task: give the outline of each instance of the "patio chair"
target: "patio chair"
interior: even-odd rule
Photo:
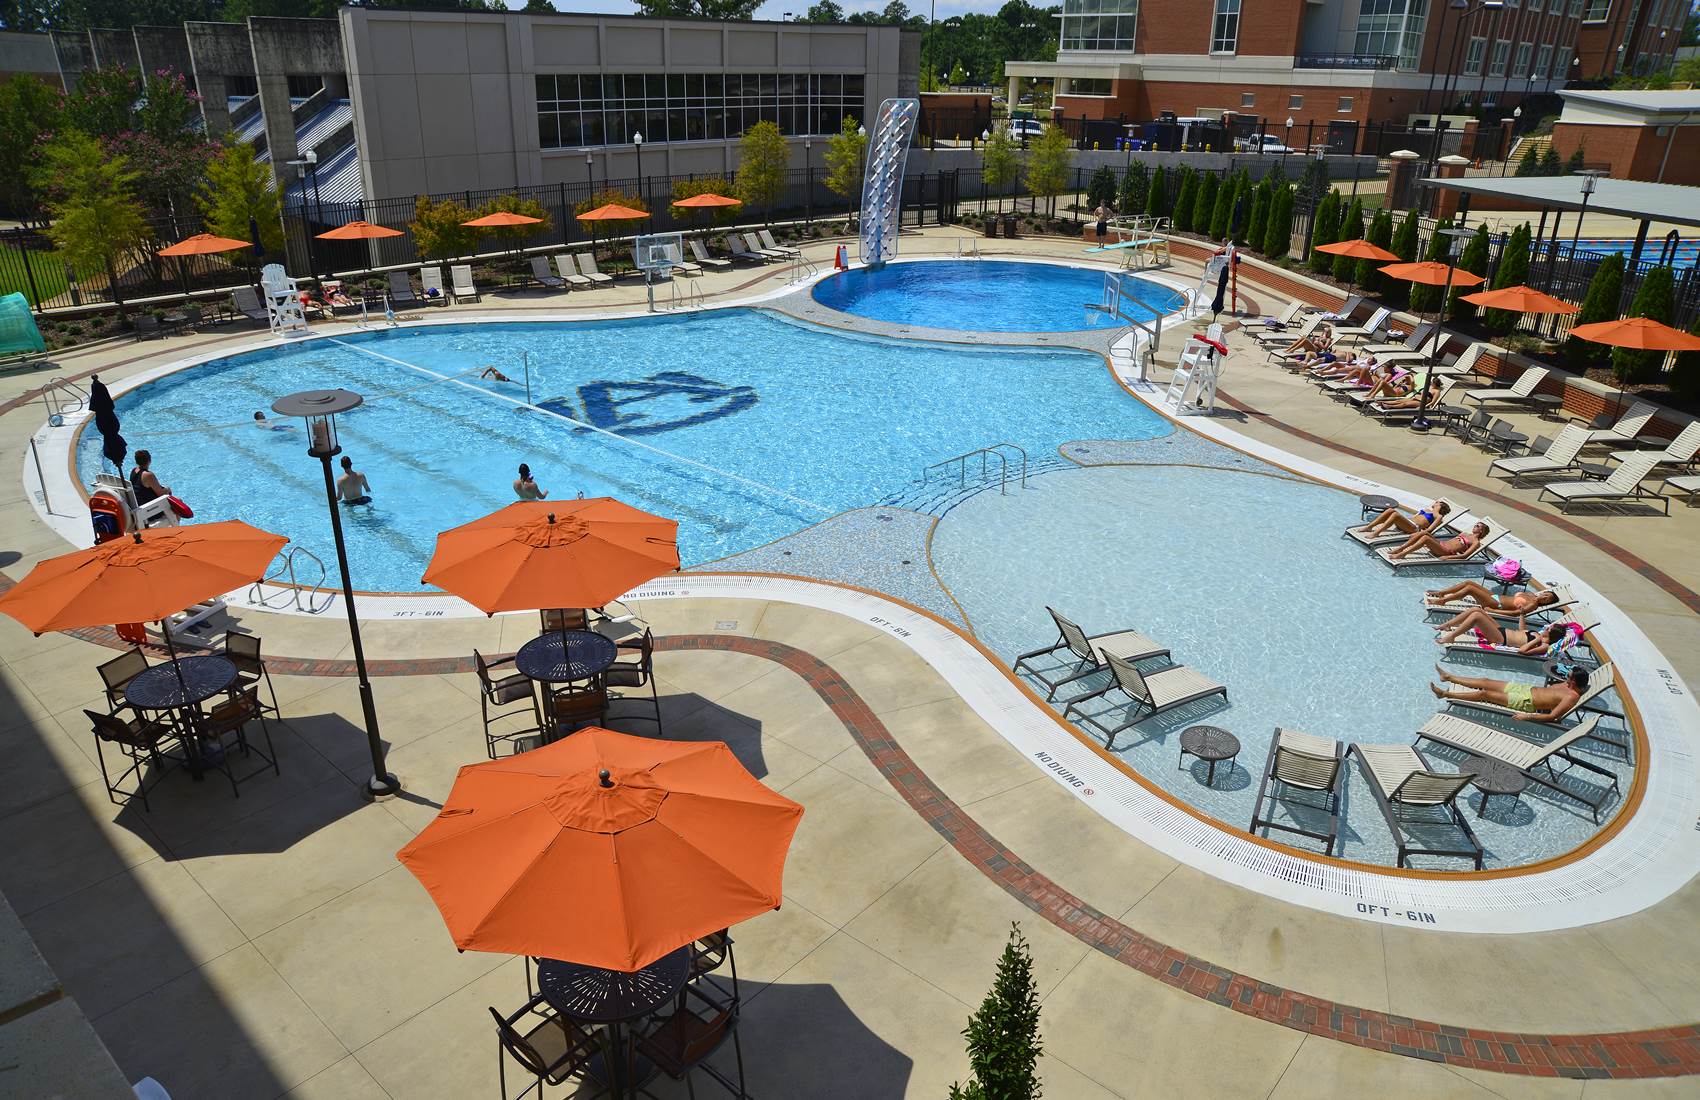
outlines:
[[[532,256],[529,261],[533,279],[547,289],[561,289],[565,287],[565,281],[550,272],[547,256]]]
[[[489,759],[496,759],[501,755],[498,750],[505,744],[512,754],[537,747],[543,726],[533,681],[518,671],[497,677],[491,670],[514,664],[513,655],[491,662],[474,648],[473,655],[476,674],[479,680],[481,715]],[[514,717],[524,717],[529,714],[531,725],[497,732],[492,726]]]
[[[737,1033],[739,1006],[735,1000],[720,993],[717,987],[696,983],[686,985],[676,1003],[675,1010],[635,1036],[635,1049],[671,1079],[685,1081],[690,1095],[694,1097],[693,1075],[700,1070],[739,1098],[747,1097],[741,1047]],[[736,1083],[708,1060],[729,1040],[732,1044],[737,1075]]]
[[[593,284],[599,286],[612,284],[613,280],[611,276],[601,273],[598,269],[593,251],[584,251],[576,254],[576,259],[581,275],[589,280]]]
[[[1593,737],[1600,716],[1594,715],[1549,742],[1542,744],[1450,714],[1434,715],[1417,733],[1417,738],[1513,766],[1532,782],[1589,805],[1597,825],[1601,808],[1619,788],[1618,776],[1610,770],[1572,756],[1567,750],[1578,742]],[[1559,782],[1561,775],[1553,769],[1552,762],[1555,757],[1567,763],[1566,773],[1577,768],[1605,777],[1610,784],[1596,800]]]
[[[1294,322],[1305,308],[1304,302],[1295,299],[1287,304],[1280,312],[1271,318],[1249,320],[1243,323],[1241,331],[1248,335],[1252,335],[1267,332],[1285,331],[1286,327]]]
[[[1585,713],[1601,714],[1622,719],[1621,713],[1600,702],[1600,697],[1614,686],[1615,678],[1614,668],[1609,662],[1588,671],[1588,687],[1582,693],[1576,706],[1553,722],[1544,724],[1553,725],[1566,723],[1573,717],[1579,717]],[[1477,710],[1515,719],[1520,712],[1493,703],[1448,699],[1445,704],[1448,710],[1457,709]],[[1621,748],[1624,743],[1595,729],[1591,735],[1592,739]]]
[[[256,291],[251,285],[235,288],[232,294],[233,310],[253,322],[269,325],[270,321],[268,312],[260,301]]]
[[[143,717],[127,719],[117,714],[107,714],[85,709],[84,714],[91,722],[96,741],[97,757],[104,785],[113,804],[123,806],[139,796],[145,811],[151,810],[147,793],[159,784],[177,761],[160,750],[165,743],[177,737],[170,723]],[[108,771],[104,748],[107,744],[115,747],[127,766],[115,775]],[[122,784],[133,775],[136,779],[135,790],[125,790]],[[146,770],[150,764],[158,769],[152,781],[148,781]]]
[[[466,299],[473,301],[480,301],[481,295],[474,283],[471,265],[453,265],[450,270],[453,294],[456,300]]]
[[[749,250],[736,234],[728,233],[724,238],[733,261],[740,261],[764,264],[772,262],[776,257],[768,256],[756,251]]]
[[[535,1090],[541,1100],[545,1084],[559,1086],[575,1081],[584,1082],[591,1079],[593,1065],[601,1052],[601,1045],[596,1036],[574,1022],[551,1011],[541,994],[536,994],[519,1009],[505,1017],[493,1007],[487,1006],[496,1023],[498,1040],[499,1082],[503,1100],[508,1100],[506,1081],[506,1062],[509,1055],[535,1080],[517,1095],[522,1097]]]
[[[1359,343],[1373,338],[1385,331],[1391,320],[1391,308],[1381,307],[1376,309],[1364,324],[1355,326],[1351,325],[1338,326],[1334,329],[1335,339]]]
[[[1688,505],[1691,507],[1700,501],[1700,475],[1689,475],[1691,476],[1668,477],[1660,484],[1660,492],[1668,488],[1675,494],[1686,495]],[[1673,494],[1672,499],[1678,499]]]
[[[1572,423],[1565,426],[1542,454],[1516,457],[1506,456],[1493,460],[1486,472],[1491,477],[1497,472],[1508,475],[1507,480],[1515,482],[1530,475],[1552,473],[1575,468],[1586,440],[1586,429],[1578,424]]]
[[[451,300],[446,286],[443,280],[441,266],[421,266],[420,277],[424,300],[434,304],[444,306],[449,305]]]
[[[583,608],[563,608],[559,609],[543,609],[539,611],[541,632],[580,631],[588,629],[589,621],[588,611]]]
[[[774,238],[770,229],[758,230],[756,236],[767,252],[775,252],[786,258],[797,258],[802,255],[801,250],[796,248],[780,245]]]
[[[1461,441],[1468,444],[1485,437],[1494,419],[1486,409],[1478,407],[1468,418],[1457,418],[1448,426],[1447,431],[1456,434]]]
[[[120,655],[97,666],[97,671],[102,680],[109,705],[114,711],[126,705],[123,688],[138,675],[149,667],[149,662],[144,652],[138,647],[133,647]]]
[[[1313,334],[1318,327],[1327,321],[1326,315],[1312,314],[1295,330],[1282,330],[1256,331],[1245,333],[1266,349],[1273,345],[1289,344]]]
[[[239,749],[244,756],[256,755],[277,774],[281,774],[266,718],[258,700],[257,689],[250,686],[231,699],[218,703],[208,713],[194,717],[193,735],[198,744],[200,762],[223,772],[231,784],[234,796],[240,798],[240,785],[262,774],[266,769],[263,765],[241,776],[236,775],[231,763],[232,752]],[[258,719],[266,742],[266,750],[262,751],[250,743],[247,733],[247,724]],[[234,744],[227,742],[226,738],[234,738]]]
[[[1587,480],[1548,483],[1539,491],[1538,500],[1551,496],[1559,505],[1562,512],[1568,512],[1572,505],[1581,503],[1610,505],[1642,501],[1656,503],[1668,517],[1670,499],[1656,490],[1645,488],[1641,483],[1658,463],[1659,452],[1634,452],[1603,481]]]
[[[697,263],[707,268],[719,270],[727,269],[733,266],[731,261],[715,257],[708,254],[702,241],[692,237],[687,242]]]
[[[554,264],[560,279],[564,281],[570,288],[587,288],[593,285],[591,280],[578,272],[571,255],[563,252],[554,256]]]
[[[1526,434],[1518,432],[1512,423],[1497,417],[1490,426],[1485,436],[1479,442],[1490,449],[1499,451],[1506,456],[1512,455],[1517,449],[1522,448],[1526,451],[1529,438]]]
[[[602,725],[606,721],[608,705],[607,691],[601,683],[587,683],[567,684],[551,693],[549,701],[551,724],[554,736],[560,736],[590,726]]]
[[[635,660],[619,656],[604,674],[604,682],[608,687],[650,688],[651,699],[648,705],[653,708],[654,719],[642,714],[614,716],[654,722],[660,731],[662,723],[658,694],[653,668],[653,632],[646,628],[637,643],[636,648],[622,647],[626,652],[636,654]],[[620,694],[611,698],[610,702],[620,701],[643,702],[641,694],[631,695]]]
[[[1489,655],[1497,658],[1541,662],[1550,659],[1545,650],[1532,654],[1521,653],[1515,646],[1495,645],[1475,640],[1461,640],[1445,643],[1443,647],[1448,656]],[[1586,604],[1576,603],[1564,619],[1580,627],[1582,637],[1599,627],[1601,623],[1600,616]],[[1545,628],[1530,623],[1529,630],[1535,632]],[[1585,646],[1585,641],[1577,643]]]
[[[388,273],[389,294],[392,305],[398,307],[412,307],[424,304],[423,300],[414,291],[411,277],[407,271],[392,271]]]
[[[1459,376],[1476,373],[1481,358],[1492,346],[1482,342],[1476,342],[1467,347],[1453,362],[1437,367],[1437,373]]]
[[[1323,841],[1325,855],[1333,855],[1339,829],[1340,805],[1340,781],[1343,774],[1344,746],[1338,741],[1301,732],[1276,728],[1255,803],[1249,832],[1255,836],[1261,827],[1266,838],[1272,829]],[[1302,818],[1294,816],[1292,824],[1273,820],[1276,803],[1283,800],[1310,811],[1319,811],[1327,817],[1326,832],[1306,827]],[[1320,801],[1308,801],[1297,795],[1300,791]],[[1270,805],[1269,816],[1265,816],[1263,806],[1267,797]]]
[[[135,314],[132,322],[133,334],[135,342],[139,342],[145,339],[162,337],[164,333],[160,318],[149,312]]]
[[[1534,391],[1549,374],[1547,368],[1533,367],[1525,370],[1510,387],[1490,387],[1467,390],[1462,395],[1464,400],[1483,405],[1489,403],[1538,406],[1544,409],[1551,409],[1562,405],[1563,397],[1549,394],[1538,394]]]
[[[1472,861],[1476,870],[1483,868],[1483,849],[1455,802],[1459,794],[1475,777],[1474,773],[1447,774],[1433,771],[1418,751],[1410,745],[1380,744],[1353,744],[1350,749],[1355,752],[1396,844],[1396,865],[1405,868],[1411,854],[1463,858]],[[1451,827],[1461,834],[1462,846],[1442,847],[1425,837],[1434,829]]]
[[[1348,399],[1358,405],[1360,412],[1385,424],[1415,419],[1420,410],[1414,406],[1392,405],[1392,398],[1379,398],[1372,401],[1359,394]],[[1427,401],[1427,411],[1431,416],[1445,402],[1457,384],[1455,379],[1440,379],[1440,393]],[[1426,375],[1419,375],[1416,389],[1411,396],[1420,396],[1425,387]]]
[[[1470,527],[1479,522],[1487,526],[1489,532],[1464,558],[1438,557],[1428,550],[1423,549],[1399,559],[1393,559],[1390,555],[1398,546],[1383,546],[1375,548],[1376,555],[1392,568],[1396,570],[1430,566],[1457,565],[1492,558],[1491,547],[1509,532],[1488,516],[1480,516],[1471,520]],[[1461,520],[1453,520],[1455,528]]]
[[[232,687],[232,695],[250,686],[256,687],[263,680],[271,698],[271,705],[263,707],[275,716],[280,714],[274,686],[269,676],[269,671],[261,655],[262,640],[259,636],[226,631],[224,656],[237,667],[237,678]]]
[[[1696,456],[1700,453],[1700,420],[1689,423],[1662,451],[1655,452],[1654,469],[1669,466],[1687,470],[1694,469]],[[1628,450],[1612,452],[1609,457],[1620,464],[1647,452]]]
[[[1629,445],[1638,446],[1644,442],[1650,442],[1652,438],[1644,434],[1658,411],[1657,407],[1645,401],[1635,401],[1625,414],[1607,427],[1590,427],[1586,446],[1617,445]]]
[[[1081,714],[1081,722],[1106,734],[1105,746],[1109,747],[1118,733],[1142,721],[1169,710],[1218,694],[1227,702],[1227,689],[1188,667],[1176,665],[1148,675],[1142,673],[1131,663],[1111,653],[1103,653],[1112,674],[1111,683],[1105,687],[1068,700],[1063,716],[1065,722],[1085,702],[1119,690],[1133,705],[1130,718],[1113,727],[1107,727],[1093,716]]]
[[[1020,654],[1012,666],[1012,672],[1020,674],[1023,664],[1028,665],[1027,674],[1047,687],[1046,701],[1053,699],[1057,690],[1062,686],[1105,670],[1104,658],[1107,653],[1132,662],[1160,656],[1167,657],[1172,651],[1135,631],[1112,632],[1088,637],[1079,626],[1047,607],[1047,611],[1059,631],[1059,641],[1054,645]],[[1067,648],[1074,660],[1061,668],[1061,678],[1051,679],[1032,665],[1035,660]]]
[[[1367,547],[1372,547],[1390,544],[1397,546],[1409,538],[1408,534],[1395,528],[1387,533],[1369,534],[1370,523],[1361,523],[1346,527],[1342,536]],[[1432,530],[1437,531],[1457,530],[1457,525],[1465,515],[1456,501],[1449,497],[1437,497],[1434,503],[1446,505],[1446,514]]]
[[[740,1000],[737,969],[733,950],[734,942],[729,933],[729,929],[724,929],[699,938],[691,946],[692,952],[689,982],[706,982],[713,985],[723,994],[728,994],[736,1005]],[[729,990],[715,976],[724,967],[728,969],[731,985]]]
[[[1424,322],[1417,325],[1403,340],[1396,342],[1365,345],[1361,350],[1380,356],[1397,355],[1403,353],[1412,353],[1427,359],[1431,349],[1423,346],[1435,332],[1436,327],[1433,322]]]

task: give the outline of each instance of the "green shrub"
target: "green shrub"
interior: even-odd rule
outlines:
[[[1253,247],[1261,251],[1267,229],[1269,210],[1273,196],[1273,182],[1266,176],[1257,186],[1253,195],[1250,214],[1245,236],[1246,241]]]
[[[1292,185],[1282,185],[1276,191],[1271,203],[1271,209],[1267,217],[1267,226],[1262,246],[1263,253],[1271,260],[1284,261],[1290,253],[1295,195]]]
[[[1015,924],[998,962],[993,986],[962,1032],[967,1041],[970,1075],[967,1085],[951,1085],[949,1100],[1029,1100],[1041,1096],[1042,1088],[1036,1065],[1044,1047],[1038,1033],[1040,1006],[1030,947]]]
[[[1579,313],[1575,315],[1572,327],[1614,319],[1617,315],[1624,274],[1624,256],[1614,253],[1608,255],[1596,270],[1590,283]],[[1564,356],[1571,365],[1580,370],[1601,364],[1605,358],[1603,346],[1568,336],[1564,346]]]
[[[1340,242],[1362,239],[1364,228],[1362,199],[1353,198],[1337,231],[1335,241]],[[1342,281],[1351,280],[1355,274],[1356,260],[1346,256],[1336,256],[1332,265],[1332,273],[1335,278]]]
[[[1141,213],[1145,210],[1148,199],[1149,185],[1149,174],[1144,162],[1136,161],[1130,164],[1121,181],[1119,211],[1129,215]]]
[[[1117,196],[1117,183],[1113,169],[1107,164],[1098,168],[1089,179],[1086,200],[1089,208],[1094,210],[1101,205],[1109,207],[1115,207]]]
[[[1354,276],[1357,284],[1375,293],[1383,293],[1390,281],[1378,269],[1388,261],[1366,259],[1357,261]],[[1391,217],[1387,210],[1379,209],[1373,217],[1366,238],[1372,244],[1387,250],[1392,242],[1392,230]]]
[[[1336,242],[1341,214],[1339,192],[1330,189],[1322,198],[1313,217],[1309,259],[1311,269],[1321,275],[1331,272],[1334,257],[1329,253],[1317,251],[1317,246]]]
[[[1671,322],[1674,309],[1674,276],[1670,267],[1654,267],[1647,272],[1637,290],[1627,315],[1631,317],[1643,317],[1667,324]],[[1614,348],[1612,352],[1613,371],[1620,383],[1636,383],[1649,381],[1657,377],[1667,353],[1661,351]]]
[[[1673,392],[1680,399],[1689,402],[1700,400],[1700,351],[1687,351],[1676,354],[1670,377],[1670,385]],[[1689,330],[1690,334],[1700,336],[1700,319]]]
[[[1478,275],[1485,275],[1490,242],[1486,225],[1482,224],[1467,242],[1457,264],[1458,270],[1466,270]],[[1461,301],[1462,295],[1473,292],[1473,288],[1454,288],[1448,306],[1448,316],[1454,319],[1462,319],[1474,316],[1476,310],[1472,304]]]
[[[1213,224],[1218,194],[1219,178],[1215,173],[1206,171],[1202,173],[1194,203],[1192,223],[1192,231],[1203,235],[1209,235]]]
[[[1192,227],[1197,189],[1196,175],[1190,167],[1183,167],[1180,172],[1178,194],[1171,217],[1173,229],[1182,232],[1190,231]]]
[[[1532,232],[1525,222],[1512,231],[1503,248],[1499,265],[1490,287],[1496,290],[1525,284],[1528,275]],[[1511,332],[1521,318],[1519,312],[1497,309],[1483,309],[1482,320],[1488,331],[1503,335]]]
[[[1168,213],[1167,178],[1164,166],[1159,165],[1152,174],[1144,212],[1149,217],[1159,217]]]
[[[1419,313],[1429,313],[1436,310],[1440,302],[1442,288],[1420,284],[1412,284],[1409,293],[1409,308]],[[1448,246],[1451,238],[1443,231],[1453,226],[1449,218],[1439,222],[1429,240],[1423,259],[1434,262],[1444,262],[1448,254]]]

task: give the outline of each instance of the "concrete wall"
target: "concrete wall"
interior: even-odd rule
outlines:
[[[339,14],[348,51],[357,140],[361,147],[366,196],[378,197],[633,177],[638,174],[639,151],[631,145],[559,150],[539,148],[535,79],[539,73],[722,72],[828,72],[865,74],[865,118],[901,89],[903,32],[891,27],[823,26],[787,23],[712,23],[704,21],[343,8]],[[646,144],[641,154],[642,174],[730,173],[737,164],[737,141],[727,140]],[[792,138],[794,167],[802,167],[805,138]]]
[[[81,72],[95,67],[93,51],[87,34],[80,32],[55,32],[49,35],[57,57],[61,79],[67,91],[74,89]]]
[[[229,77],[255,78],[254,56],[246,24],[210,22],[188,22],[183,27],[199,92],[202,96],[202,111],[209,135],[220,135],[231,129],[227,102],[230,92]]]
[[[0,32],[0,78],[16,74],[34,75],[53,84],[60,84],[58,58],[51,39],[46,34]]]
[[[346,94],[347,83],[342,38],[338,21],[327,19],[293,19],[249,17],[248,26],[268,148],[280,185],[292,177],[293,170],[284,163],[297,157],[295,127],[288,81],[289,76],[320,75],[333,97]]]
[[[139,68],[135,39],[130,30],[97,28],[88,31],[95,68],[125,68],[133,71]]]
[[[158,27],[136,26],[132,30],[137,58],[144,74],[168,69],[193,79],[193,65],[184,28],[180,26],[170,27]]]

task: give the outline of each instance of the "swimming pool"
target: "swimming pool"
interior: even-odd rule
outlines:
[[[1628,258],[1634,253],[1634,239],[1581,239],[1576,242],[1577,250],[1606,254],[1618,254]],[[1692,268],[1700,264],[1700,239],[1678,240],[1670,266],[1677,269]],[[1666,244],[1662,239],[1648,239],[1642,246],[1641,259],[1648,262],[1657,262]]]
[[[700,564],[760,545],[841,512],[903,493],[927,465],[993,442],[1012,441],[1038,456],[1082,434],[1143,439],[1172,431],[1169,423],[1123,393],[1099,356],[1085,352],[955,347],[841,334],[758,310],[732,309],[681,317],[592,322],[437,325],[324,339],[239,355],[185,369],[118,397],[117,410],[132,449],[149,449],[162,480],[206,519],[237,517],[289,537],[330,561],[322,482],[299,430],[259,430],[250,419],[279,396],[302,389],[344,387],[365,395],[366,404],[338,419],[343,449],[372,485],[374,503],[344,512],[355,584],[365,590],[415,592],[438,532],[508,504],[517,463],[525,462],[553,497],[608,495],[679,521],[682,563]],[[84,432],[77,459],[85,484],[102,468],[98,433]],[[476,377],[488,363],[515,381],[506,383]],[[538,409],[524,408],[526,361]]]
[[[879,269],[860,268],[834,275],[815,284],[812,297],[821,305],[873,320],[942,329],[990,332],[1060,332],[1119,326],[1123,323],[1098,312],[1087,312],[1083,305],[1102,301],[1105,270],[1038,263],[982,260],[978,261],[931,261],[891,264]],[[1179,292],[1150,280],[1134,279],[1138,293],[1153,309],[1142,309],[1129,300],[1123,306],[1137,320],[1147,320],[1183,309],[1186,300]]]

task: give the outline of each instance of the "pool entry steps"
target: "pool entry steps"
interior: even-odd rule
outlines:
[[[864,265],[876,268],[897,257],[900,225],[902,187],[906,158],[918,114],[918,99],[888,99],[882,103],[871,139],[863,190],[859,258]]]

